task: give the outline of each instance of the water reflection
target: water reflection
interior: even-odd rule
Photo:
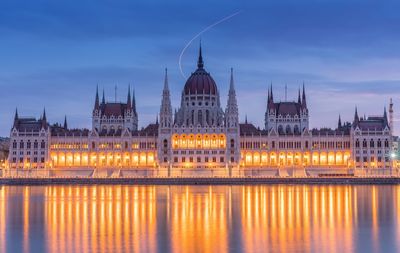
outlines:
[[[400,186],[343,186],[262,185],[258,186],[57,186],[35,187],[0,187],[0,252],[198,252],[246,252],[341,251],[345,252],[360,251],[392,252],[400,250]]]

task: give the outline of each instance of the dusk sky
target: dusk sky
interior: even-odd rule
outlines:
[[[304,81],[309,105],[311,127],[335,127],[340,113],[343,121],[352,121],[356,105],[360,115],[380,115],[392,96],[395,106],[395,121],[400,116],[400,2],[380,1],[243,1],[81,1],[12,1],[0,2],[0,84],[2,95],[0,99],[0,136],[8,136],[16,106],[20,115],[39,117],[45,107],[49,123],[62,122],[66,114],[70,128],[91,128],[91,116],[97,83],[100,90],[105,89],[107,101],[114,101],[114,88],[117,84],[117,99],[125,102],[129,83],[135,88],[140,128],[154,121],[159,110],[164,76],[164,67],[168,68],[173,107],[179,107],[181,92],[186,81],[179,72],[178,59],[183,48],[196,34],[211,24],[239,10],[239,14],[209,30],[201,36],[205,66],[214,78],[220,91],[222,105],[225,109],[229,82],[229,69],[233,66],[241,122],[247,114],[248,121],[263,128],[268,86],[272,81],[275,100],[284,100],[284,86],[288,86],[288,100],[297,99],[297,91]],[[188,76],[195,70],[199,43],[197,38],[187,50],[182,61],[184,74]],[[395,122],[395,134],[400,133],[400,125]]]

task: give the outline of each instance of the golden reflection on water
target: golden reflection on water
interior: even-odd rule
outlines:
[[[400,186],[323,186],[295,185],[257,185],[255,186],[86,186],[0,187],[0,252],[164,252],[246,252],[341,251],[346,252],[366,250],[381,251],[398,251],[400,247]]]

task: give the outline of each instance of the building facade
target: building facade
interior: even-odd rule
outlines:
[[[309,129],[309,113],[305,85],[298,93],[297,102],[275,102],[272,85],[268,90],[265,114],[265,123],[263,130],[246,121],[239,124],[239,107],[237,103],[233,70],[231,69],[228,97],[226,107],[221,105],[218,86],[204,66],[202,52],[200,47],[196,69],[187,80],[182,90],[180,107],[173,111],[168,81],[168,74],[166,69],[158,121],[142,129],[138,128],[135,94],[128,89],[126,103],[109,102],[105,100],[104,90],[101,102],[97,88],[92,115],[92,127],[88,129],[70,129],[65,118],[64,124],[50,124],[47,120],[45,110],[39,119],[20,117],[16,111],[10,135],[10,149],[7,166],[10,172],[17,171],[45,171],[55,173],[59,171],[87,171],[89,176],[128,176],[132,175],[173,176],[299,176],[322,174],[348,174],[357,173],[392,174],[393,164],[392,158],[393,102],[389,108],[389,120],[385,109],[381,116],[359,117],[356,108],[353,121],[342,124],[340,117],[336,129]]]

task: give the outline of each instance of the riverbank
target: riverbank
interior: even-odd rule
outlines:
[[[338,185],[343,184],[400,184],[400,177],[285,177],[230,177],[203,177],[199,178],[179,177],[173,178],[151,177],[143,177],[141,178],[0,178],[0,185],[102,185],[106,184],[113,185],[192,185],[230,185],[265,184],[334,184]]]

